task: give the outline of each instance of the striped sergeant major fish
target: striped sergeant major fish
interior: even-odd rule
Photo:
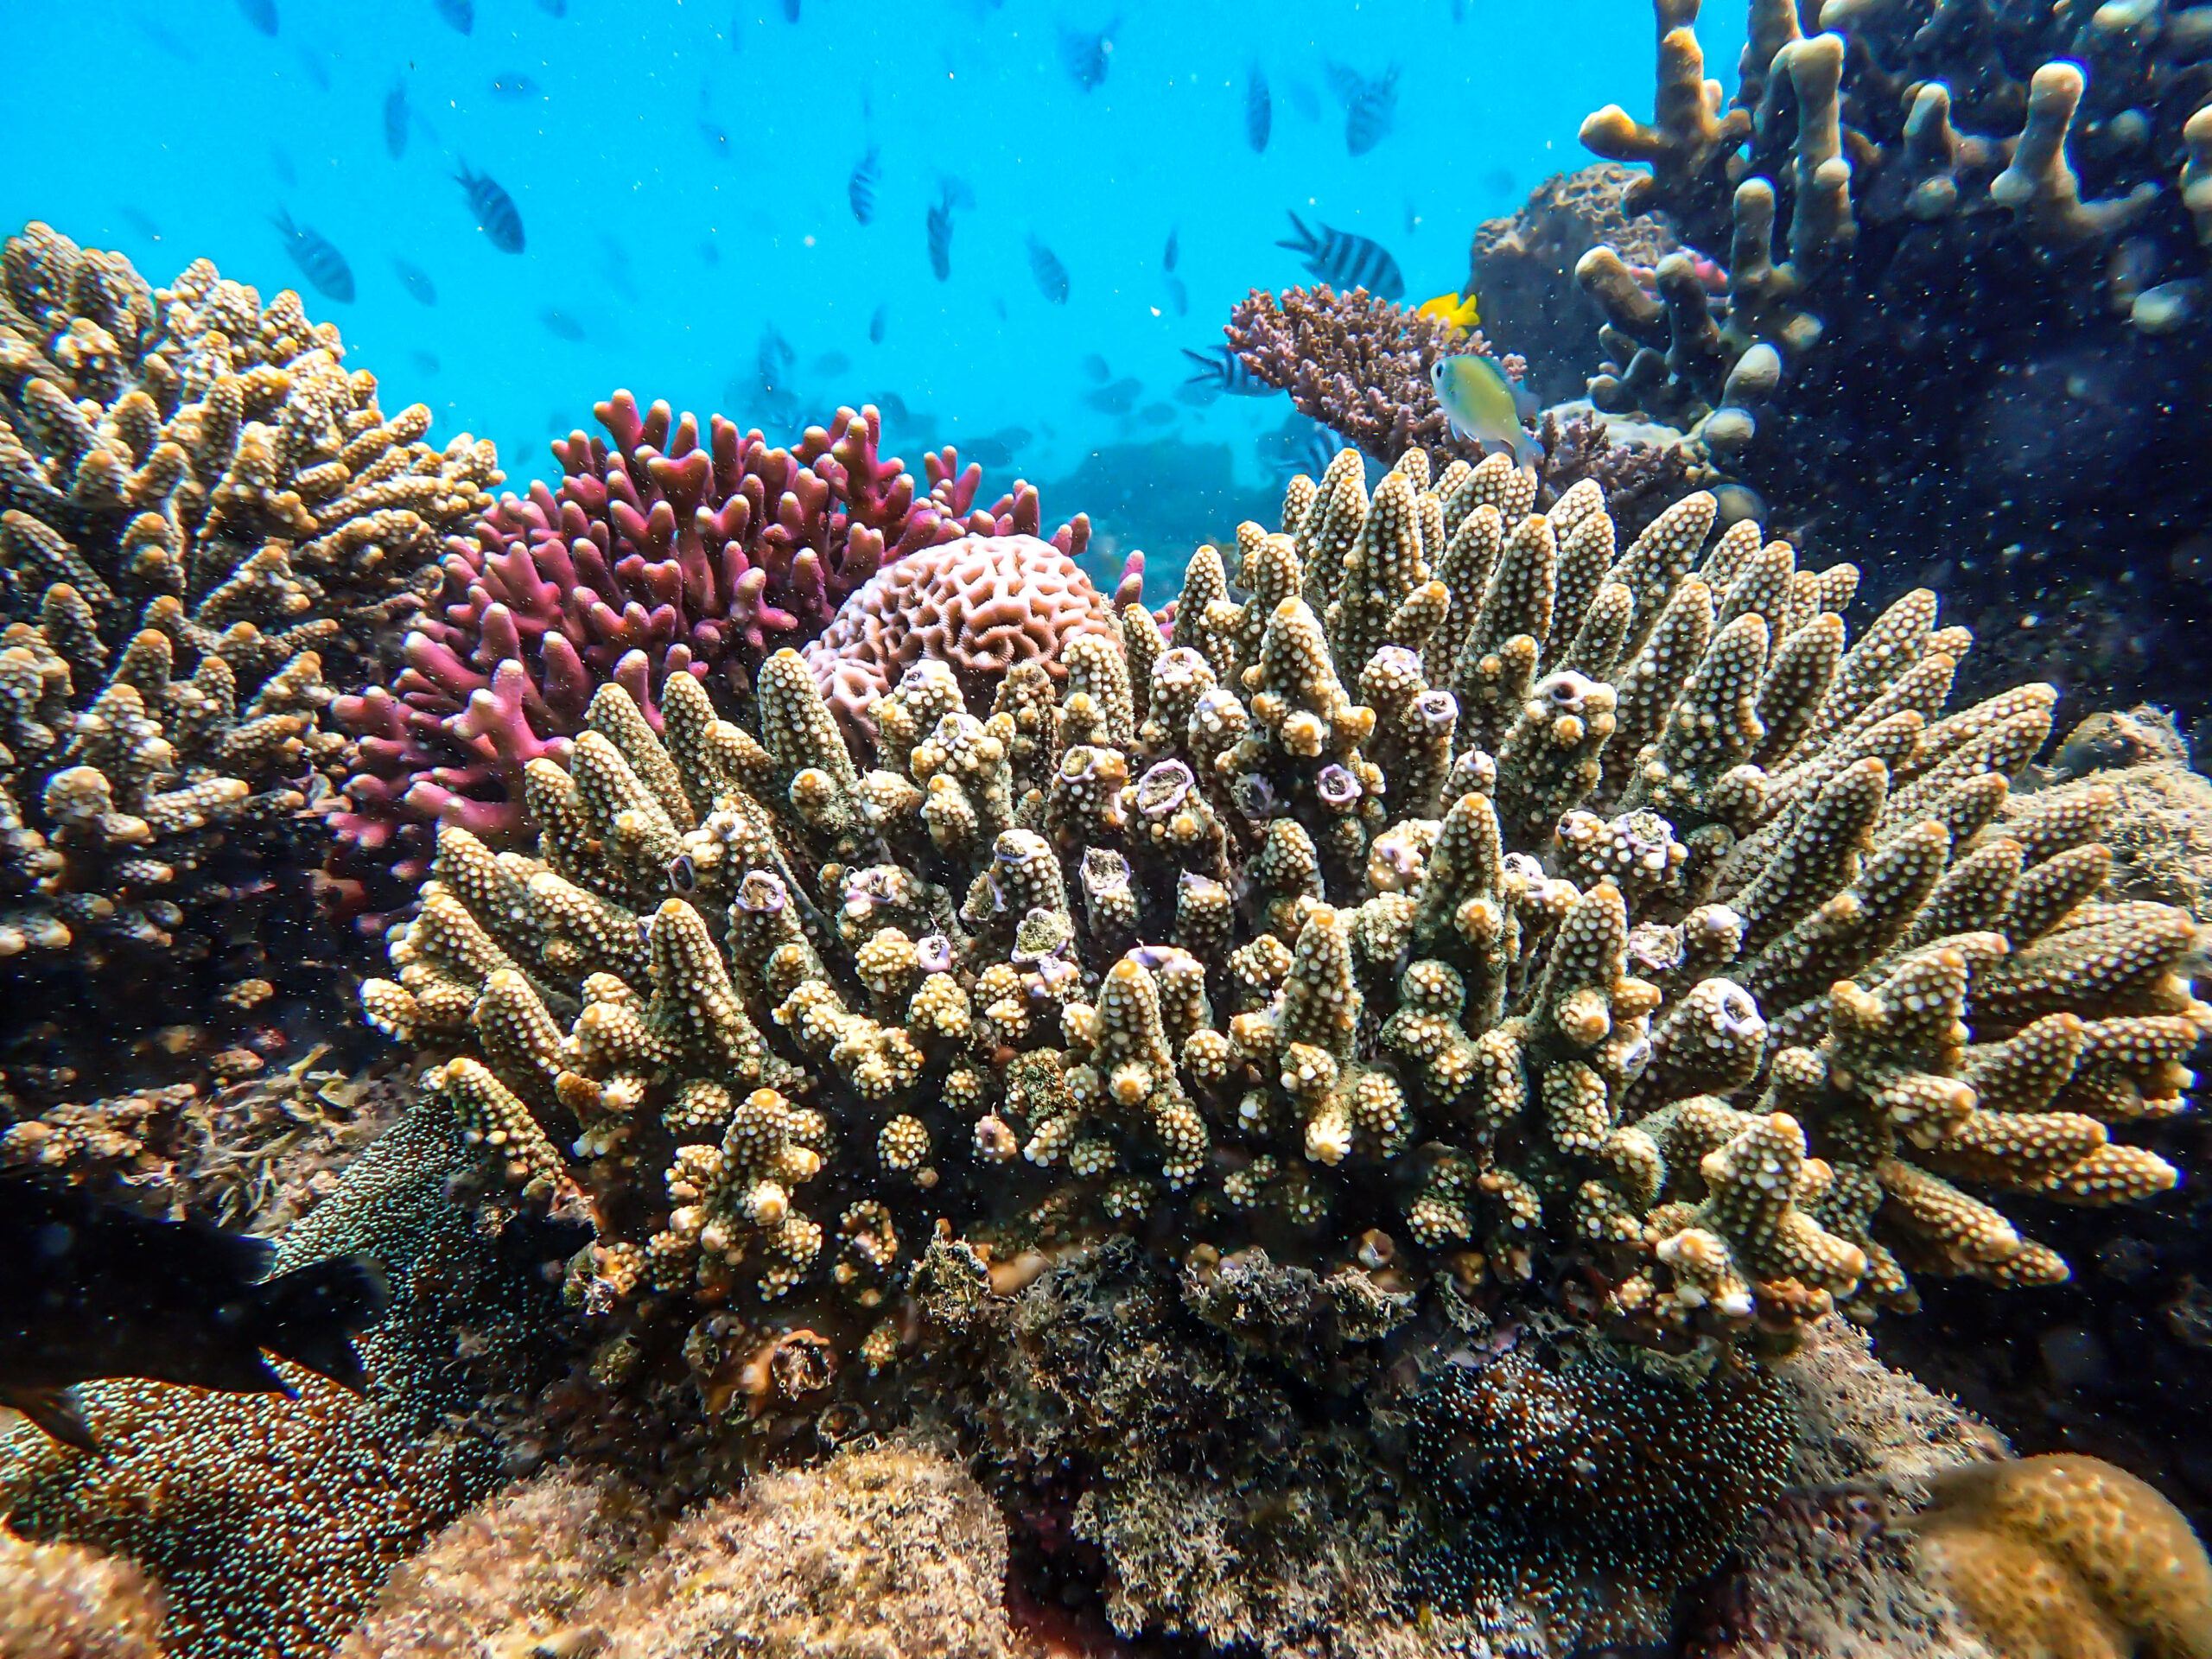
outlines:
[[[285,236],[288,253],[300,271],[322,296],[341,302],[351,302],[355,297],[355,281],[347,261],[336,247],[313,228],[296,226],[286,211],[281,210],[270,221]]]
[[[1185,347],[1182,353],[1197,366],[1185,381],[1186,385],[1205,385],[1233,396],[1268,396],[1277,390],[1257,378],[1241,356],[1228,345],[1221,343],[1203,353]]]
[[[1319,224],[1309,230],[1295,213],[1289,213],[1295,236],[1275,245],[1305,256],[1304,269],[1314,277],[1341,290],[1361,287],[1380,299],[1394,302],[1402,298],[1407,291],[1405,279],[1395,258],[1381,245],[1367,238]]]
[[[498,251],[519,254],[525,250],[524,231],[516,206],[509,194],[487,175],[473,173],[464,160],[454,179],[461,186],[480,226]]]

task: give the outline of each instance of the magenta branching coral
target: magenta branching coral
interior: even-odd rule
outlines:
[[[829,428],[810,427],[792,450],[713,416],[703,438],[696,418],[620,391],[594,410],[608,441],[576,432],[553,447],[564,474],[556,487],[534,481],[526,498],[507,493],[463,536],[448,539],[443,592],[405,642],[404,665],[393,684],[336,701],[336,717],[358,740],[339,836],[361,850],[413,852],[408,826],[445,821],[498,841],[522,829],[521,771],[531,759],[563,755],[600,685],[622,683],[658,726],[658,692],[671,674],[746,676],[773,650],[812,638],[880,568],[916,550],[969,534],[1038,533],[1038,493],[1023,483],[988,508],[977,507],[982,467],[961,465],[953,448],[925,455],[926,494],[897,458],[881,459],[879,411],[841,408]],[[1080,516],[1050,538],[1065,553],[1082,552],[1089,523]]]

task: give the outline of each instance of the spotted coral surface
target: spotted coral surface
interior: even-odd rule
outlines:
[[[2212,1561],[2180,1512],[2152,1486],[2100,1459],[2059,1452],[2013,1462],[1977,1464],[1936,1477],[1932,1503],[1908,1523],[1923,1564],[2001,1653],[2065,1653],[2091,1659],[2140,1655],[2145,1659],[2199,1659],[2212,1652]]]
[[[0,958],[30,967],[171,950],[181,928],[226,899],[217,855],[246,855],[307,804],[315,768],[335,763],[336,736],[317,727],[332,688],[377,658],[385,636],[434,588],[442,538],[486,506],[500,478],[491,446],[461,435],[439,452],[423,442],[432,416],[421,404],[386,416],[372,375],[346,369],[336,327],[311,322],[291,290],[268,301],[199,260],[166,289],[151,289],[122,256],[83,248],[35,222],[0,249],[0,561],[11,614],[0,653]]]

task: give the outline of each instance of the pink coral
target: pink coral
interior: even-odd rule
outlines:
[[[880,571],[846,601],[828,628],[803,652],[825,699],[849,734],[872,742],[874,728],[867,709],[888,692],[907,666],[926,656],[951,664],[971,709],[988,710],[995,683],[1017,662],[1040,661],[1057,677],[1065,677],[1058,655],[1066,641],[1083,633],[1111,633],[1109,603],[1063,549],[1026,534],[972,535],[934,547]],[[1133,602],[1142,584],[1142,555],[1132,555],[1112,604]]]
[[[553,447],[565,474],[556,488],[534,482],[526,498],[507,493],[463,536],[448,540],[442,593],[404,643],[404,665],[392,686],[337,700],[334,712],[356,739],[346,810],[333,819],[342,840],[373,853],[399,843],[411,855],[422,836],[407,826],[449,821],[498,842],[524,828],[520,779],[528,760],[562,754],[598,687],[612,679],[629,686],[658,726],[657,690],[671,673],[742,675],[773,651],[817,633],[845,599],[904,556],[965,534],[1034,533],[1040,525],[1037,492],[1024,483],[986,510],[976,506],[982,468],[961,466],[954,448],[925,455],[926,495],[898,459],[880,459],[880,417],[875,408],[841,409],[829,428],[811,427],[791,450],[713,416],[703,442],[696,419],[620,391],[594,410],[612,442],[576,432]],[[1089,521],[1080,516],[1052,537],[1065,553],[1079,553],[1089,539]]]

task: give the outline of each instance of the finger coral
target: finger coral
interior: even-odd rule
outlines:
[[[1967,1466],[1936,1478],[1931,1506],[1905,1522],[1923,1566],[1999,1652],[2073,1654],[2088,1659],[2140,1655],[2148,1659],[2201,1659],[2212,1653],[2212,1562],[2183,1516],[2154,1487],[2094,1457],[2064,1453]]]
[[[594,407],[605,439],[577,432],[553,446],[563,477],[502,499],[447,544],[443,588],[404,643],[405,665],[392,684],[338,700],[335,715],[358,739],[339,834],[365,849],[386,849],[404,825],[450,823],[499,842],[525,831],[523,776],[531,760],[563,756],[599,686],[620,680],[657,728],[666,682],[677,675],[747,677],[770,652],[818,633],[852,594],[910,553],[964,535],[1036,534],[1041,526],[1036,492],[1024,484],[988,508],[977,505],[981,467],[961,467],[955,450],[926,455],[927,488],[880,452],[880,418],[874,409],[843,410],[786,450],[715,415],[703,434],[695,418],[620,392]],[[1061,552],[1080,552],[1090,528],[1081,517],[1053,536]]]
[[[2208,245],[2186,211],[2205,128],[2200,30],[2154,5],[2028,9],[2015,18],[1838,0],[1812,13],[1753,3],[1738,89],[1726,103],[1709,93],[1694,0],[1657,0],[1658,93],[1648,123],[1612,105],[1587,118],[1581,137],[1598,156],[1647,167],[1624,207],[1663,213],[1685,245],[1657,259],[1600,245],[1581,256],[1577,278],[1607,317],[1592,402],[1691,429],[1717,466],[1863,542],[1885,515],[1910,511],[1929,549],[1970,547],[1998,512],[2020,528],[1999,562],[1964,561],[1954,600],[1978,611],[1986,599],[2112,700],[2160,678],[2156,636],[2169,607],[2168,557],[2202,525],[2208,494],[2191,454],[2195,387],[2208,370]],[[2081,610],[2109,620],[2110,639],[2066,642],[2058,594],[2083,581],[2097,584]],[[2148,694],[2199,701],[2189,676],[2168,673]]]
[[[1849,639],[1850,567],[1807,571],[1746,522],[1714,538],[1712,498],[1688,496],[1622,550],[1594,484],[1529,513],[1530,480],[1501,458],[1431,478],[1418,451],[1368,495],[1351,454],[1287,493],[1284,533],[1242,532],[1238,601],[1216,550],[1194,556],[1170,636],[1140,678],[1127,645],[1090,634],[1065,648],[1065,683],[1017,667],[981,721],[944,664],[918,662],[875,711],[887,745],[863,772],[796,652],[763,665],[759,739],[715,716],[697,683],[671,680],[657,735],[623,687],[603,688],[569,755],[528,770],[537,849],[497,853],[459,825],[443,828],[420,916],[393,938],[395,977],[363,987],[372,1021],[446,1059],[432,1080],[526,1192],[589,1193],[600,1238],[572,1270],[572,1294],[609,1312],[650,1295],[776,1301],[807,1284],[870,1308],[938,1217],[970,1226],[1037,1204],[1121,1226],[1198,1203],[1217,1240],[1299,1235],[1326,1251],[1380,1222],[1421,1262],[1473,1261],[1497,1285],[1540,1284],[1568,1255],[1598,1264],[1592,1318],[1661,1346],[1750,1336],[1778,1344],[1827,1310],[1910,1303],[1911,1270],[2047,1284],[2067,1269],[1990,1201],[2009,1192],[2095,1206],[2164,1190],[2174,1170],[2109,1128],[2177,1110],[2208,1012],[2189,990],[2195,925],[2158,904],[2100,902],[2108,795],[2005,812],[2009,783],[2046,739],[2051,695],[2032,685],[1946,715],[1948,685],[1970,639],[1915,592]]]
[[[334,674],[375,660],[381,636],[430,591],[442,538],[487,505],[500,476],[490,444],[457,437],[442,454],[423,442],[431,416],[423,404],[385,416],[372,375],[346,369],[336,328],[310,322],[289,289],[268,302],[198,261],[166,289],[152,289],[121,256],[84,249],[35,223],[0,247],[0,570],[14,620],[0,639],[0,957],[21,966],[97,963],[120,947],[168,951],[188,918],[226,897],[216,855],[246,852],[308,803],[308,779],[338,741],[316,727]]]

